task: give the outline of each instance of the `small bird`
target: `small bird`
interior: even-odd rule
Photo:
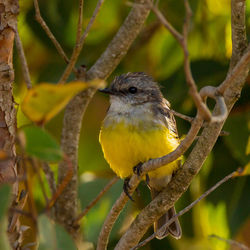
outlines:
[[[127,184],[129,179],[135,170],[139,168],[141,164],[151,159],[163,156],[175,150],[179,144],[179,140],[175,121],[174,117],[170,111],[170,104],[163,96],[157,83],[149,76],[142,72],[124,74],[116,77],[109,87],[99,91],[110,94],[110,106],[101,127],[99,139],[106,160],[109,164],[112,170],[121,178],[125,179],[124,186],[124,191],[129,197]],[[181,164],[180,158],[173,162],[148,173],[147,183],[151,192],[152,200],[164,189],[170,181],[174,172]],[[182,231],[177,218],[170,226],[163,228],[167,221],[175,215],[175,209],[173,206],[166,214],[161,217],[153,224],[157,239],[161,239],[170,234],[177,239],[181,238]]]

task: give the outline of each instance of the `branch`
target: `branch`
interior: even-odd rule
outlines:
[[[16,25],[15,40],[18,53],[21,63],[22,72],[24,79],[24,80],[26,84],[28,89],[32,88],[32,84],[31,82],[29,70],[26,59],[23,47],[19,34],[17,26]]]
[[[77,215],[76,213],[77,203],[77,184],[78,148],[81,125],[83,115],[89,102],[96,90],[95,88],[89,88],[89,89],[81,93],[71,100],[71,101],[67,106],[65,111],[62,134],[61,143],[62,150],[67,154],[73,165],[74,169],[73,176],[70,182],[58,199],[56,203],[57,209],[56,220],[65,226],[65,227],[69,232],[72,228],[72,224]],[[101,56],[86,74],[86,80],[91,80],[96,78],[105,79],[109,76],[125,55],[134,40],[140,31],[149,13],[149,9],[142,9],[135,6],[131,10],[127,17],[115,36]],[[64,179],[67,162],[63,161],[59,164],[58,177],[59,184]],[[141,2],[141,0],[136,0],[137,2]]]
[[[206,197],[221,185],[230,179],[233,178],[238,171],[233,171],[233,172],[228,175],[221,180],[204,193],[197,199],[190,204],[172,217],[171,218],[163,227],[165,228],[171,225],[176,219],[186,213],[192,208],[199,202]],[[135,250],[143,246],[156,237],[157,233],[153,233],[152,235],[139,244],[130,250]],[[241,168],[239,171],[242,171]],[[158,230],[161,231],[161,229]]]
[[[232,40],[232,56],[230,62],[230,71],[231,71],[241,58],[244,53],[248,43],[246,33],[245,16],[246,0],[231,0],[231,20]]]
[[[67,56],[59,43],[56,39],[55,37],[49,28],[44,20],[41,15],[39,6],[38,1],[39,0],[34,0],[34,4],[36,16],[35,16],[37,21],[41,26],[56,48],[59,54],[67,64],[69,61],[68,57]]]
[[[211,119],[211,115],[209,110],[205,104],[203,103],[201,98],[197,90],[197,88],[191,72],[189,57],[187,41],[188,39],[188,34],[192,13],[188,0],[184,0],[184,2],[186,13],[185,21],[183,27],[183,32],[182,36],[178,31],[177,32],[164,16],[158,8],[157,6],[154,6],[151,0],[147,0],[149,5],[159,20],[164,26],[173,36],[180,45],[183,51],[184,55],[184,69],[185,73],[186,81],[189,87],[189,93],[192,97],[198,110],[199,110],[202,116],[206,121],[210,121]]]
[[[221,241],[223,241],[231,245],[231,246],[235,245],[234,246],[239,247],[239,249],[244,250],[250,250],[250,248],[243,244],[234,240],[222,238],[223,237],[221,237],[213,234],[208,237],[213,238],[220,240]]]
[[[62,76],[59,81],[60,83],[64,83],[67,79],[72,71],[73,67],[74,67],[77,60],[79,56],[83,46],[85,40],[96,18],[104,1],[105,0],[99,0],[97,4],[93,14],[86,28],[86,29],[81,37],[79,35],[78,36],[81,23],[80,16],[82,16],[81,12],[79,9],[79,15],[78,30],[76,43],[71,57],[69,63],[66,68]],[[80,1],[79,8],[80,9],[81,9],[82,5]],[[81,1],[83,0],[79,0]]]
[[[89,211],[101,198],[112,186],[113,185],[117,182],[118,178],[119,177],[114,177],[101,191],[94,200],[91,201],[86,207],[79,215],[75,220],[74,224],[77,225],[80,219],[81,220]]]

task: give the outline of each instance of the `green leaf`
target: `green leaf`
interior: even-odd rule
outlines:
[[[9,203],[11,189],[9,185],[4,185],[0,187],[0,225],[0,249],[4,249],[6,250],[10,249],[8,243],[6,232],[7,225],[6,220],[6,213]]]
[[[59,145],[56,141],[48,132],[41,128],[34,126],[29,126],[22,128],[23,133],[24,131],[25,137],[25,149],[27,153],[31,156],[34,156],[42,160],[50,162],[57,162],[61,160],[63,155]]]
[[[40,215],[38,219],[39,235],[39,240],[40,244],[38,249],[41,250],[53,249],[68,250],[68,249],[72,250],[76,249],[76,247],[72,239],[69,235],[61,226],[54,223],[54,222],[44,215]]]

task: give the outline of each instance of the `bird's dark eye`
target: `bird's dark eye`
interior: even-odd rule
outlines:
[[[137,92],[137,88],[135,87],[131,87],[128,89],[129,93],[134,94]]]

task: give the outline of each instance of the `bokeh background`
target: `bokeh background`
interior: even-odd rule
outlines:
[[[222,186],[180,218],[183,230],[183,237],[177,241],[169,237],[160,241],[154,240],[142,249],[213,249],[217,250],[230,249],[237,249],[220,240],[208,236],[213,234],[225,238],[231,238],[250,246],[250,177],[245,177],[231,180]],[[174,110],[187,115],[194,116],[196,112],[195,106],[188,93],[183,70],[183,55],[180,47],[169,33],[151,13],[142,31],[131,47],[126,56],[107,80],[109,84],[116,75],[128,72],[144,71],[151,75],[161,84],[164,95],[171,103]],[[191,28],[188,39],[192,71],[199,89],[205,85],[219,85],[226,76],[231,55],[230,0],[208,0],[200,1],[190,0],[193,13]],[[176,205],[177,211],[188,205],[210,187],[232,171],[249,164],[249,153],[250,105],[249,90],[250,78],[248,78],[240,99],[234,107],[223,129],[228,132],[228,136],[220,137],[198,176],[194,179],[189,189],[181,198]],[[108,106],[108,98],[102,94],[97,93],[91,102],[84,117],[81,135],[79,153],[79,198],[82,209],[95,197],[114,175],[105,161],[98,140],[98,135],[101,124]],[[33,84],[44,82],[56,83],[66,66],[51,42],[35,19],[33,4],[31,0],[20,1],[20,12],[18,25],[27,58]],[[106,0],[88,36],[76,66],[85,65],[89,69],[105,49],[130,10],[125,1],[113,0]],[[78,1],[58,0],[39,0],[42,15],[50,28],[66,52],[69,57],[75,42],[78,13]],[[119,180],[88,214],[82,221],[83,236],[86,241],[96,243],[103,222],[112,205],[122,191],[123,180]],[[113,248],[133,219],[150,200],[149,191],[144,183],[140,183],[140,195],[134,194],[135,202],[129,202],[116,223],[111,235],[109,249]],[[159,7],[175,28],[181,31],[185,15],[182,1],[169,0],[160,2]],[[14,91],[16,103],[20,103],[25,95],[26,89],[21,71],[20,62],[15,49],[14,53],[15,81]],[[46,130],[60,142],[63,115],[63,111],[46,125]],[[44,201],[38,181],[34,179],[33,191],[38,212],[44,207]],[[97,1],[84,0],[84,28],[91,17]],[[186,121],[176,118],[180,137],[186,134],[190,126]],[[31,123],[18,108],[18,128]],[[246,16],[248,39],[250,34],[250,2],[247,1]],[[57,164],[50,165],[56,173]],[[151,228],[145,237],[153,232]],[[72,74],[70,80],[75,79]],[[215,103],[211,102],[211,109]]]

